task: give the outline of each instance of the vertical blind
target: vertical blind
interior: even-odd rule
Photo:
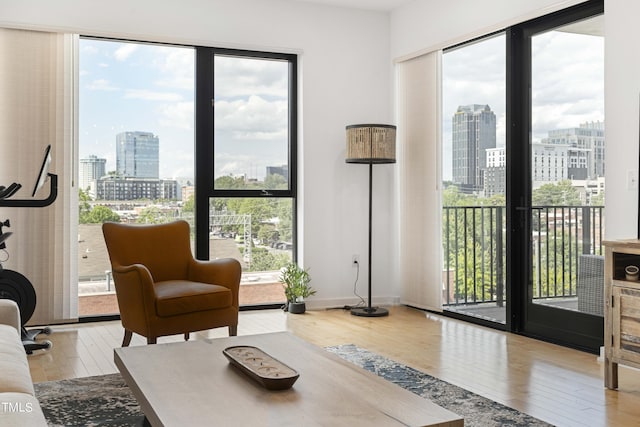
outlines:
[[[44,155],[45,147],[50,144],[52,157],[50,172],[58,175],[58,197],[52,205],[40,208],[0,207],[0,221],[10,220],[10,227],[3,230],[14,234],[6,240],[6,252],[0,251],[0,258],[3,268],[13,270],[23,275],[33,284],[37,297],[37,305],[29,324],[47,324],[77,319],[77,243],[73,237],[77,224],[77,197],[72,197],[74,153],[73,149],[74,113],[73,104],[75,71],[73,66],[75,35],[8,29],[0,29],[0,125],[0,185],[6,186],[13,182],[21,183],[22,187],[11,199],[32,199],[32,193]],[[33,199],[43,199],[50,193],[48,181]]]
[[[420,308],[438,311],[442,310],[442,281],[441,182],[441,111],[440,72],[441,52],[438,51],[398,63],[398,122],[400,190],[400,241],[401,303]]]

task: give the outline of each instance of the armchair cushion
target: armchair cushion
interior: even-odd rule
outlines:
[[[223,286],[180,280],[168,280],[170,281],[156,282],[154,286],[156,297],[156,308],[158,316],[163,317],[173,316],[192,312],[218,309],[232,306],[233,298],[231,291]]]

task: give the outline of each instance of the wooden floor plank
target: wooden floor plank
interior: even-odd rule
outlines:
[[[603,376],[603,363],[594,355],[520,336],[401,306],[390,308],[390,316],[382,318],[366,318],[354,316],[343,310],[309,311],[303,315],[293,315],[277,310],[241,312],[238,330],[239,336],[282,331],[288,331],[320,347],[343,344],[354,344],[527,413],[558,426],[602,426],[637,425],[640,418],[640,371],[620,366],[619,391],[605,390]],[[113,362],[113,349],[120,346],[123,333],[120,321],[52,326],[53,332],[48,338],[55,344],[49,352],[39,351],[28,357],[34,382],[103,374],[117,371]],[[228,336],[227,327],[192,334],[191,340]],[[182,336],[160,337],[159,343],[183,341]],[[134,335],[131,345],[147,345],[144,338]]]

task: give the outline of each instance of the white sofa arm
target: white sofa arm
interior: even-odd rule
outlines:
[[[17,304],[15,301],[8,299],[0,299],[0,324],[6,324],[14,327],[17,331],[19,336],[21,333],[21,322],[19,309]]]

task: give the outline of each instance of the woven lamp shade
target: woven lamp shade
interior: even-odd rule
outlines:
[[[346,163],[372,163],[376,164],[383,163],[395,163],[396,159],[396,151],[395,147],[396,133],[396,126],[380,124],[360,124],[346,126]]]

